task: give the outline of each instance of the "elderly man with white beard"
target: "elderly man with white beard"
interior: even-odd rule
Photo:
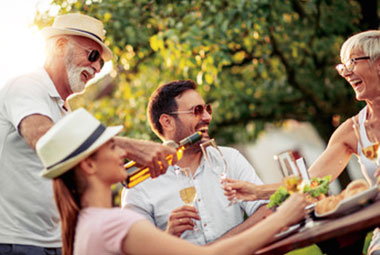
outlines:
[[[105,34],[102,22],[86,15],[75,13],[58,16],[51,27],[44,28],[43,33],[46,39],[47,55],[44,66],[31,73],[18,76],[7,82],[0,90],[0,228],[0,254],[61,254],[61,236],[59,215],[54,201],[51,180],[42,178],[39,174],[44,167],[35,152],[35,145],[40,137],[69,111],[67,99],[70,95],[83,91],[87,82],[95,76],[101,69],[105,61],[112,60],[112,51],[104,44]],[[119,136],[115,141],[124,149],[129,158],[149,167],[153,178],[165,172],[168,165],[164,157],[170,154],[175,154],[175,150],[166,146],[148,141],[143,141]],[[95,131],[91,136],[95,140],[101,131],[99,126],[99,132]],[[163,168],[156,162],[161,160]]]

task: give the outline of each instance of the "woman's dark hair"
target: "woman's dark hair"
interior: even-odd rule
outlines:
[[[53,180],[53,184],[54,196],[60,215],[61,220],[62,242],[62,255],[72,255],[73,253],[75,232],[78,216],[81,209],[81,205],[80,198],[84,191],[87,185],[85,179],[78,173],[81,171],[75,171],[75,169],[71,169],[59,177],[54,179]]]

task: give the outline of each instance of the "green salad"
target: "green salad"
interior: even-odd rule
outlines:
[[[325,197],[329,190],[329,184],[331,180],[331,175],[321,178],[317,177],[311,179],[310,184],[303,181],[298,177],[289,177],[284,179],[284,185],[279,187],[270,197],[270,201],[267,206],[269,208],[273,208],[278,206],[289,197],[292,193],[297,192],[302,192],[307,194],[306,199],[311,203],[316,202],[321,199]]]

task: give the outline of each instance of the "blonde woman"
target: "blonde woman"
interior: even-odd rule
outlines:
[[[312,165],[309,170],[310,177],[322,177],[328,175],[332,175],[332,180],[334,180],[340,175],[347,165],[352,155],[356,155],[361,166],[362,172],[368,183],[373,185],[379,182],[380,169],[376,172],[378,168],[375,160],[371,160],[364,155],[362,148],[367,148],[374,145],[376,139],[371,141],[369,134],[369,129],[372,130],[372,137],[380,139],[380,30],[369,30],[354,35],[347,39],[343,44],[340,51],[340,58],[342,63],[336,66],[338,73],[347,81],[354,91],[356,100],[365,102],[366,106],[357,114],[340,125],[333,134],[330,139],[326,149],[316,161]],[[274,184],[259,186],[252,184],[232,180],[230,185],[226,187],[226,195],[231,199],[236,196],[237,198],[250,200],[253,197],[265,197],[276,189],[279,185]],[[380,254],[380,231],[377,230],[370,247],[371,255]],[[354,124],[358,126],[359,140],[353,127]]]

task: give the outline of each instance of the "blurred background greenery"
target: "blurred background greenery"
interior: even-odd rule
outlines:
[[[311,123],[325,142],[342,121],[358,112],[364,103],[355,101],[353,92],[349,84],[339,76],[334,67],[340,62],[339,51],[342,42],[355,33],[370,29],[379,29],[378,0],[287,0],[281,1],[259,0],[186,0],[177,1],[127,0],[52,0],[51,9],[59,9],[59,13],[80,12],[96,17],[104,22],[107,33],[106,42],[114,52],[113,71],[93,85],[88,87],[85,94],[73,98],[69,101],[73,109],[83,105],[104,123],[125,125],[124,135],[136,138],[158,140],[147,124],[146,109],[148,98],[157,86],[172,80],[191,79],[199,83],[199,91],[214,108],[213,120],[210,130],[211,136],[215,137],[219,144],[246,143],[253,142],[269,123],[279,127],[288,119]],[[41,28],[52,23],[54,17],[49,16],[49,10],[37,12],[35,23]]]
[[[334,67],[340,62],[339,51],[341,44],[350,36],[358,32],[370,29],[379,29],[379,0],[283,0],[279,1],[261,0],[181,0],[177,1],[127,0],[53,0],[51,6],[53,10],[59,9],[59,13],[79,12],[93,16],[103,21],[107,32],[106,42],[114,52],[113,71],[87,88],[87,92],[70,100],[73,109],[84,106],[105,124],[121,124],[125,126],[124,135],[136,138],[158,140],[147,124],[146,108],[149,97],[157,86],[172,80],[191,79],[199,83],[199,91],[207,102],[212,103],[214,110],[210,133],[220,144],[251,143],[264,131],[267,124],[279,127],[289,119],[311,123],[325,142],[340,123],[358,112],[364,104],[356,101],[350,85],[338,75]],[[52,24],[53,18],[48,10],[36,14],[35,22],[40,28]],[[294,254],[321,254],[317,247],[313,247],[308,250],[294,252]],[[343,174],[340,179],[348,178]],[[116,205],[119,199],[116,195]]]

